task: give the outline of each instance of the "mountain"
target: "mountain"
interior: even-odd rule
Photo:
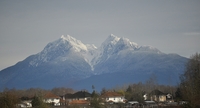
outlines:
[[[44,49],[37,54],[29,56],[24,60],[12,66],[0,71],[0,90],[6,87],[11,88],[21,88],[40,87],[45,89],[62,86],[70,87],[78,89],[87,89],[91,88],[91,85],[95,85],[100,89],[104,87],[109,87],[122,84],[142,81],[143,82],[147,80],[150,75],[154,74],[157,78],[159,83],[164,84],[177,84],[179,76],[184,70],[184,66],[188,59],[180,56],[176,54],[166,54],[151,46],[140,46],[136,43],[132,42],[126,38],[120,38],[112,34],[101,44],[102,45],[98,48],[94,45],[84,44],[80,41],[68,35],[67,36],[63,36],[59,39],[46,45]]]

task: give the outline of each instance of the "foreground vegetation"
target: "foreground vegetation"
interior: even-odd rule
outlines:
[[[155,79],[153,75],[149,80],[145,83],[144,84],[140,82],[136,84],[131,84],[127,86],[121,86],[113,88],[108,89],[104,88],[98,93],[95,89],[95,86],[92,86],[93,91],[92,94],[92,98],[90,102],[91,106],[91,107],[98,108],[104,107],[106,106],[101,104],[103,100],[100,100],[99,96],[107,91],[114,91],[124,95],[127,100],[130,101],[137,101],[140,103],[144,103],[144,99],[143,96],[145,93],[149,93],[153,90],[155,89],[159,89],[159,90],[167,93],[171,93],[175,96],[177,88],[176,86],[172,86],[160,85],[157,84]],[[48,92],[51,92],[59,96],[63,96],[68,93],[73,93],[76,91],[75,90],[68,88],[55,88],[51,90],[46,90],[38,88],[31,88],[29,89],[23,90],[9,89],[5,89],[0,95],[0,107],[3,108],[15,108],[17,103],[19,103],[21,99],[22,100],[23,100],[27,98],[32,98],[32,104],[34,108],[47,108],[51,106],[47,104],[45,104],[42,100],[43,93],[44,94]],[[123,104],[116,104],[118,105],[113,105],[116,106],[123,106]],[[108,104],[107,106],[114,106]]]
[[[197,54],[192,55],[190,59],[186,65],[186,68],[184,74],[183,73],[180,77],[181,82],[179,88],[180,94],[179,98],[182,99],[187,100],[189,103],[190,107],[196,108],[200,108],[200,54],[196,53]]]

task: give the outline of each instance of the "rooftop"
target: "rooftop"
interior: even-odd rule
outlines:
[[[158,90],[154,90],[149,94],[152,95],[166,95],[166,94]]]
[[[80,91],[78,92],[77,92],[73,94],[66,94],[65,97],[69,99],[70,98],[82,98],[91,97],[91,94],[85,91]]]
[[[85,100],[74,100],[70,102],[68,103],[70,104],[89,104],[89,102]]]
[[[46,99],[59,98],[60,98],[60,97],[50,92],[49,92],[45,94],[44,97]]]
[[[102,97],[120,97],[124,95],[116,92],[105,92],[106,93],[102,94]]]

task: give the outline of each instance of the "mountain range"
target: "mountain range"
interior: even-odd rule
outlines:
[[[16,88],[20,89],[38,87],[46,89],[57,87],[68,87],[76,89],[91,89],[93,84],[97,89],[113,87],[119,85],[132,83],[139,82],[145,82],[151,75],[155,75],[159,84],[165,84],[176,85],[179,81],[179,75],[184,72],[185,64],[188,60],[188,59],[177,54],[166,54],[154,47],[144,45],[140,46],[136,43],[130,41],[129,39],[116,36],[112,34],[97,48],[95,45],[85,44],[71,36],[67,35],[66,36],[62,35],[59,39],[54,41],[47,44],[42,51],[34,55],[32,55],[12,66],[7,68],[0,71],[0,90],[6,88]]]

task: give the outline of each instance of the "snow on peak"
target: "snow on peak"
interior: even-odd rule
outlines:
[[[61,38],[65,43],[66,41],[69,42],[69,43],[75,51],[79,53],[84,59],[91,67],[91,70],[94,70],[92,61],[93,59],[97,54],[96,52],[97,48],[96,46],[92,44],[93,45],[87,44],[86,45],[81,42],[81,41],[76,39],[73,37],[69,35],[65,36],[62,35]]]
[[[103,60],[107,60],[110,57],[115,54],[119,54],[119,52],[128,50],[137,51],[147,51],[160,53],[161,52],[157,49],[153,47],[149,46],[143,46],[139,47],[137,43],[132,42],[128,39],[123,37],[120,38],[112,34],[111,33],[103,43],[102,43],[100,48],[97,48],[95,45],[91,44],[84,44],[79,40],[69,35],[63,35],[57,40],[49,43],[44,49],[44,50],[39,53],[37,58],[30,63],[31,65],[35,65],[35,66],[43,62],[45,62],[52,61],[59,57],[65,57],[69,53],[78,55],[84,58],[85,61],[90,65],[92,70],[94,70],[94,66]]]
[[[86,44],[85,46],[81,41],[76,39],[73,37],[69,35],[64,36],[63,34],[61,37],[61,39],[64,43],[67,42],[74,48],[77,50],[75,51],[86,50],[87,50]]]
[[[104,47],[106,47],[109,46],[107,47],[115,45],[119,40],[119,39],[121,39],[116,36],[112,34],[109,36],[108,37],[104,42],[103,42],[101,46]]]
[[[63,34],[61,37],[62,40],[69,41],[80,41],[78,40],[73,37],[69,35],[64,36]]]
[[[39,53],[38,54],[38,58],[36,58],[31,64],[33,65],[38,63],[36,62],[46,62],[51,61],[61,56],[64,56],[70,51],[81,53],[85,53],[88,50],[86,45],[85,45],[80,41],[69,35],[64,36],[63,34],[61,37],[61,38],[55,41],[48,43],[43,50]]]
[[[127,38],[122,37],[122,39],[121,37],[117,44],[124,45],[128,47],[137,48],[138,46],[138,44],[133,42],[132,42]]]
[[[110,34],[106,40],[114,41],[118,41],[120,38],[114,35],[115,34]]]
[[[141,46],[137,49],[140,51],[146,51],[151,52],[155,52],[159,54],[159,53],[163,53],[161,51],[154,47],[148,45],[144,45],[142,46]]]
[[[110,34],[110,37],[118,37],[113,34]]]
[[[121,38],[117,38],[119,37],[113,35],[112,33],[109,37],[108,35],[108,37],[101,45],[100,51],[101,50],[100,52],[103,54],[104,53],[110,53],[116,44],[119,40]]]
[[[108,37],[102,44],[103,48],[105,46],[109,46],[113,45],[111,46],[118,44],[122,44],[133,47],[138,47],[138,44],[133,42],[132,42],[127,38],[122,37],[120,38],[112,34],[111,33]]]
[[[91,44],[86,44],[87,48],[93,50],[98,48],[93,44],[89,45]]]
[[[112,34],[109,36],[108,37],[104,42],[103,42],[101,47],[103,51],[103,53],[106,53],[117,52],[124,49],[128,48],[132,48],[133,49],[138,48],[138,44],[130,41],[129,39],[122,37],[120,38]],[[118,51],[113,51],[116,50]]]

